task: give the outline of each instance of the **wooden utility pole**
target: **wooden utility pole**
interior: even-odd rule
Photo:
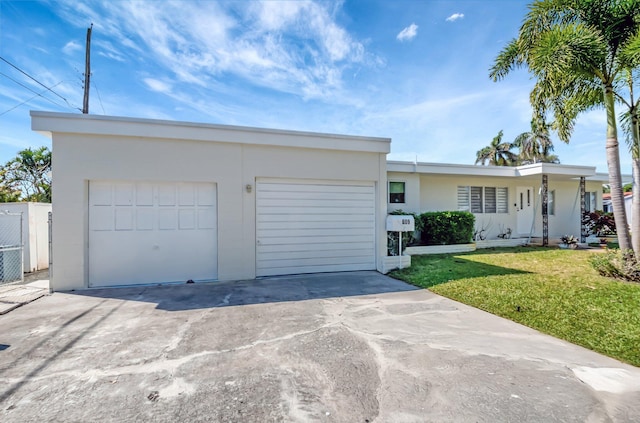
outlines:
[[[90,50],[91,34],[93,25],[91,22],[91,26],[87,29],[86,46],[85,62],[84,96],[83,103],[83,107],[82,114],[89,114],[89,101],[90,79]]]

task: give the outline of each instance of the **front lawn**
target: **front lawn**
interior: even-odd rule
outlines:
[[[412,256],[412,267],[391,273],[394,277],[444,296],[495,314],[634,365],[640,367],[640,284],[628,283],[601,277],[589,266],[588,257],[598,252],[531,247],[483,250],[465,254]]]

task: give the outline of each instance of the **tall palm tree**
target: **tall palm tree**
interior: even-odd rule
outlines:
[[[516,164],[517,160],[517,155],[511,151],[514,147],[513,144],[506,142],[502,142],[503,132],[501,129],[497,136],[493,138],[490,145],[483,148],[476,153],[476,160],[475,164],[481,163],[483,165],[487,164],[497,166],[511,166]]]
[[[640,0],[536,0],[531,4],[517,38],[508,43],[498,56],[490,72],[490,77],[496,81],[502,79],[514,68],[525,66],[537,81],[530,96],[535,115],[543,119],[549,110],[555,118],[553,125],[561,140],[568,142],[578,115],[583,112],[598,107],[604,107],[607,119],[606,151],[612,199],[619,241],[621,249],[628,249],[632,247],[627,225],[622,186],[615,107],[617,79],[628,64],[622,62],[623,52],[636,39],[640,25]]]
[[[519,149],[519,153],[518,158],[519,164],[544,163],[559,163],[558,156],[550,154],[554,149],[549,130],[550,125],[544,122],[532,118],[530,131],[525,132],[517,136],[512,144]]]

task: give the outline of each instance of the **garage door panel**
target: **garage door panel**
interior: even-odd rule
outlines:
[[[273,222],[266,221],[260,223],[261,230],[265,231],[270,230],[285,230],[308,229],[343,229],[362,228],[369,229],[373,222],[373,218],[369,221],[347,221],[343,220],[335,221],[301,221],[289,222],[285,221]]]
[[[308,208],[311,210],[330,208],[367,208],[370,202],[369,200],[343,199],[318,200],[316,199],[280,199],[276,198],[274,199],[265,199],[261,200],[262,207],[271,207],[283,209],[294,208]]]
[[[267,182],[259,181],[256,185],[256,234],[257,238],[256,259],[256,272],[258,276],[350,270],[375,270],[375,192],[373,184],[332,183],[286,182]]]
[[[216,202],[211,199],[211,193],[215,193],[215,184],[193,183],[134,183],[91,181],[89,187],[89,286],[104,286],[196,280],[212,280],[217,278],[217,227]],[[104,203],[110,191],[114,200],[112,205],[95,205],[96,202]],[[205,192],[203,198],[208,205],[198,205],[200,192]],[[131,203],[127,206],[117,206],[118,203]]]
[[[284,199],[311,200],[353,200],[370,201],[373,197],[373,195],[369,193],[353,192],[343,192],[339,193],[333,192],[260,192],[257,198],[262,200],[275,199],[281,200]]]
[[[313,229],[309,228],[297,229],[290,228],[274,229],[262,229],[258,231],[258,236],[261,240],[263,238],[284,237],[307,238],[307,242],[309,237],[337,237],[342,238],[347,229],[352,236],[367,236],[367,239],[372,239],[370,236],[370,229],[365,227],[363,228],[346,228],[325,228]]]
[[[349,181],[345,186],[339,183],[331,184],[327,182],[318,183],[306,182],[285,183],[277,182],[266,182],[260,181],[260,193],[277,192],[277,193],[294,192],[304,193],[317,192],[344,193],[344,192],[355,193],[371,193],[371,185],[366,183],[359,185]]]
[[[318,244],[314,243],[300,244],[263,244],[259,246],[260,254],[274,252],[283,252],[287,253],[302,252],[316,254],[314,252],[331,250],[332,251],[336,251],[336,255],[342,255],[345,251],[362,250],[370,250],[372,247],[370,242],[365,242],[357,243],[353,242],[351,243],[329,244]]]
[[[274,261],[275,260],[265,260],[261,267],[265,269],[281,267],[294,267],[317,266],[327,266],[353,264],[367,264],[370,260],[370,256],[342,256],[338,257],[332,256],[334,257],[314,257],[308,258],[299,257],[294,259],[292,258]]]
[[[292,246],[311,243],[316,244],[326,244],[330,245],[335,244],[350,244],[363,242],[364,243],[369,243],[374,241],[374,235],[356,235],[347,237],[343,235],[344,236],[326,236],[304,237],[288,237],[280,236],[278,237],[260,238],[258,245],[271,245],[275,244],[286,245],[292,245]]]
[[[261,212],[267,215],[272,214],[310,214],[317,215],[318,213],[327,214],[331,214],[339,216],[342,216],[346,214],[354,215],[368,215],[373,216],[374,212],[368,207],[364,206],[356,207],[358,206],[350,207],[336,207],[332,204],[331,206],[321,207],[298,207],[294,206],[288,207],[271,207],[267,206],[261,208]]]
[[[329,258],[333,259],[337,257],[344,258],[352,258],[356,257],[369,259],[376,252],[371,248],[364,248],[360,250],[356,250],[349,248],[341,251],[341,255],[336,255],[336,250],[333,249],[329,250],[314,250],[312,255],[316,258]],[[262,252],[259,260],[270,261],[292,259],[305,259],[309,257],[309,251],[291,251],[269,252]],[[265,267],[269,267],[266,264],[265,262]]]
[[[370,268],[368,263],[356,263],[354,264],[335,264],[311,266],[291,266],[262,269],[260,276],[275,276],[293,274],[302,274],[312,273],[333,272],[354,271],[363,270],[376,270],[371,268]]]

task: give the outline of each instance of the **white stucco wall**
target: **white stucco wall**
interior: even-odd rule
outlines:
[[[52,210],[52,205],[48,203],[20,202],[18,203],[4,203],[0,205],[0,209],[8,211],[12,213],[22,213],[23,218],[22,231],[22,240],[24,247],[24,251],[23,272],[32,272],[47,269],[49,265],[49,245],[48,212]]]
[[[420,175],[416,173],[388,172],[387,176],[388,182],[405,182],[405,203],[388,203],[389,198],[387,193],[387,202],[388,204],[387,211],[390,212],[397,210],[402,210],[406,212],[419,213],[421,212],[420,206],[421,202],[420,195]]]
[[[384,226],[386,214],[386,157],[390,140],[265,130],[142,120],[86,117],[32,112],[34,130],[53,131],[53,217],[53,245],[54,271],[51,285],[53,290],[68,290],[88,287],[88,237],[88,180],[127,180],[156,182],[213,182],[217,184],[218,208],[218,280],[253,279],[256,273],[255,186],[257,178],[283,178],[319,180],[374,182],[376,190],[376,257],[378,270],[382,269],[382,258],[386,253],[386,234]],[[247,184],[253,187],[250,194],[246,189]]]
[[[514,237],[517,236],[518,218],[516,195],[518,187],[532,187],[532,206],[534,210],[535,220],[532,237],[542,237],[542,227],[541,206],[539,192],[542,180],[541,175],[523,177],[505,176],[493,176],[420,174],[408,172],[388,172],[389,181],[406,181],[406,204],[388,204],[388,211],[399,209],[416,213],[457,210],[457,186],[508,187],[509,213],[487,213],[475,214],[477,229],[485,228],[487,239],[495,239],[500,233],[508,228],[512,229]],[[556,214],[549,216],[549,237],[557,238],[568,233],[580,237],[580,212],[579,179],[570,179],[564,176],[550,176],[549,178],[549,190],[556,190]],[[586,181],[586,191],[601,192],[602,182]],[[602,200],[600,195],[596,195],[597,208],[602,209]],[[523,226],[531,228],[530,223]]]

